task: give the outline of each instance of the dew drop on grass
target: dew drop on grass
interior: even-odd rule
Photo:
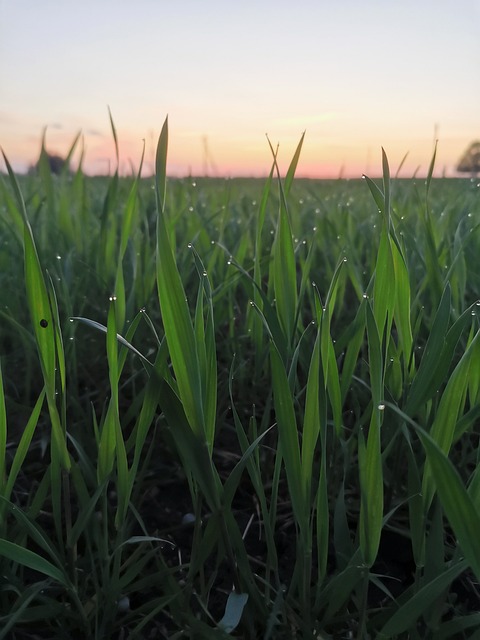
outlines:
[[[110,302],[115,302],[117,299],[118,298],[114,295],[113,295],[109,297]]]
[[[385,410],[385,404],[381,403],[378,406],[378,410],[383,411]]]
[[[346,256],[343,258],[343,262],[346,263],[348,260]]]
[[[207,273],[204,269],[203,274],[203,276],[206,277],[207,275]]]
[[[368,297],[367,293],[363,293],[363,299],[368,299]]]
[[[193,246],[192,243],[189,242],[187,245],[188,250],[189,249],[192,249]]]
[[[56,255],[56,259],[59,260],[61,260],[62,256],[61,258],[61,255]]]

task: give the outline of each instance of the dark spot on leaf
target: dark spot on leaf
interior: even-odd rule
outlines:
[[[40,325],[42,328],[46,328],[48,325],[48,321],[45,319],[41,319],[40,321]]]

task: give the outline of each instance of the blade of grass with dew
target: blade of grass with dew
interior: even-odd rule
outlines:
[[[211,285],[206,269],[197,251],[192,247],[199,280],[199,286],[195,316],[195,324],[194,329],[201,377],[206,437],[210,452],[212,452],[215,433],[217,404],[217,362],[215,340],[214,313]],[[204,296],[207,302],[206,318],[204,308]]]
[[[288,352],[295,333],[295,322],[297,307],[297,296],[296,267],[291,224],[288,209],[286,193],[283,187],[278,166],[273,148],[269,142],[277,172],[280,197],[279,212],[273,252],[273,276],[277,313],[285,338],[285,342]],[[288,172],[289,180],[288,186],[289,188],[295,171],[303,140],[302,136],[289,168]]]
[[[372,399],[372,412],[366,446],[363,441],[363,435],[359,441],[359,461],[361,496],[360,523],[360,546],[364,560],[367,566],[372,566],[377,556],[382,528],[383,512],[383,472],[380,431],[383,419],[383,366],[380,339],[376,322],[371,306],[366,304],[366,321],[368,341],[370,380]]]
[[[448,455],[454,438],[456,425],[465,403],[467,393],[469,374],[472,363],[472,355],[475,351],[475,347],[479,340],[480,333],[477,333],[452,373],[443,394],[433,423],[429,433],[431,437],[443,452]],[[435,487],[430,476],[430,466],[427,462],[424,472],[422,490],[427,510],[434,495]]]
[[[17,181],[8,159],[3,155],[10,180],[17,202],[17,206],[23,220],[24,228],[24,253],[25,283],[27,295],[27,299],[39,353],[43,376],[45,381],[47,399],[51,419],[53,443],[58,453],[60,463],[64,469],[69,470],[71,465],[64,435],[56,404],[56,331],[60,331],[60,327],[55,327],[52,306],[52,301],[49,297],[36,248],[32,230],[28,220],[24,201]]]
[[[101,430],[98,454],[98,467],[97,471],[99,483],[103,483],[112,471],[114,463],[116,450],[116,424],[119,420],[118,405],[118,355],[116,326],[115,301],[111,296],[108,315],[106,342],[110,384],[110,399],[106,416]]]
[[[114,292],[117,299],[116,311],[117,315],[117,323],[120,331],[124,329],[126,309],[124,274],[124,267],[123,263],[128,243],[135,220],[135,216],[137,208],[138,187],[144,160],[145,150],[145,144],[144,142],[142,154],[138,171],[128,195],[124,213],[121,225],[121,231],[119,253],[117,263],[117,272],[115,282]]]
[[[392,322],[396,299],[396,288],[394,263],[391,242],[386,222],[382,227],[375,273],[373,309],[378,330],[379,335],[383,336],[386,326],[386,334],[389,335]]]
[[[190,426],[200,440],[206,439],[202,395],[201,377],[195,335],[184,290],[169,240],[165,217],[166,173],[166,163],[168,143],[168,117],[163,125],[158,144],[156,158],[157,233],[157,282],[158,294],[166,338],[177,382],[179,394]]]

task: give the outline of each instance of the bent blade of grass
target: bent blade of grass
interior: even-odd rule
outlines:
[[[41,556],[17,544],[0,538],[0,554],[12,561],[44,574],[68,588],[70,585],[67,577],[64,572]]]
[[[437,493],[446,516],[457,539],[466,560],[476,576],[480,579],[480,547],[478,543],[478,531],[480,531],[480,511],[469,493],[465,488],[458,473],[447,456],[429,434],[407,415],[393,404],[386,402],[386,406],[393,410],[408,424],[413,428],[419,437],[426,453]]]
[[[478,532],[480,528],[480,513],[470,495],[466,490],[458,473],[448,458],[433,439],[424,432],[418,432],[419,436],[425,449],[440,501],[465,557],[469,565],[479,580],[480,578],[480,548],[478,544]]]
[[[456,578],[464,572],[467,566],[466,561],[461,561],[456,563],[415,592],[392,616],[379,632],[379,638],[391,638],[412,629],[425,611],[440,597]]]
[[[157,148],[156,161],[157,228],[157,282],[158,294],[166,338],[177,382],[179,393],[187,418],[192,429],[201,440],[206,438],[205,430],[200,369],[195,335],[183,287],[168,236],[165,207],[166,183],[166,162],[168,143],[168,117],[162,128]]]
[[[430,430],[430,436],[445,454],[449,452],[454,439],[456,425],[465,403],[468,386],[469,374],[472,362],[472,355],[476,349],[480,334],[478,331],[454,370],[443,393],[434,421]],[[430,466],[427,462],[424,472],[422,490],[424,496],[426,508],[429,507],[434,494],[435,488],[430,475]]]
[[[17,478],[19,472],[27,455],[40,415],[45,398],[45,389],[43,389],[35,405],[24,429],[16,450],[11,466],[9,470],[4,492],[3,494],[4,498],[9,499]]]
[[[412,383],[405,408],[405,412],[409,415],[413,415],[418,409],[428,398],[427,392],[429,389],[431,380],[438,365],[438,358],[444,348],[451,308],[451,296],[449,284],[445,288],[437,310],[417,373]]]

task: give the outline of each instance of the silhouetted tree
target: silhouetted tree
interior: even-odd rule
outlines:
[[[473,141],[470,145],[461,158],[458,164],[457,169],[458,172],[467,173],[476,173],[480,172],[480,141]]]
[[[65,164],[65,159],[58,155],[50,154],[45,152],[45,156],[49,165],[52,174],[59,175],[63,171]],[[39,168],[40,158],[35,165],[29,169],[29,173],[38,173]]]

